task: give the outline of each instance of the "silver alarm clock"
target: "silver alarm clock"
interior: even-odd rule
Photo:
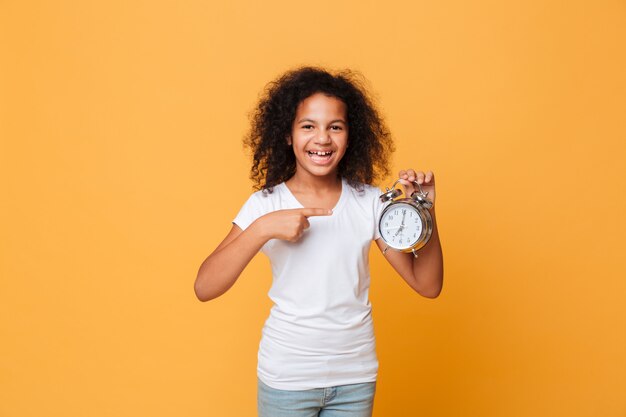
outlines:
[[[378,226],[380,235],[388,247],[383,250],[383,254],[390,248],[403,253],[412,253],[417,258],[417,251],[426,245],[432,235],[433,227],[432,217],[429,209],[433,207],[433,202],[427,198],[428,193],[423,191],[420,184],[414,181],[419,190],[404,198],[397,198],[403,194],[402,190],[394,187],[400,182],[398,178],[391,188],[387,188],[385,193],[380,196],[381,201],[390,203],[384,208],[380,217]]]

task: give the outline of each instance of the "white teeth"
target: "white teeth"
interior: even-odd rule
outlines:
[[[326,156],[332,154],[332,151],[325,152],[319,151],[309,151],[310,154],[315,154],[319,156]]]

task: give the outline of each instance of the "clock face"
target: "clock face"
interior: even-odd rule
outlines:
[[[379,226],[381,235],[387,244],[391,247],[397,249],[404,249],[412,247],[419,239],[423,230],[423,224],[422,219],[416,208],[409,204],[405,203],[393,204],[386,208],[380,220]]]

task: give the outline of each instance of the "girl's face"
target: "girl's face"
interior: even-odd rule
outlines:
[[[303,100],[298,106],[292,128],[291,136],[287,141],[293,148],[296,159],[296,174],[302,174],[306,173],[317,177],[336,176],[339,162],[345,153],[348,143],[348,130],[346,106],[344,102],[337,98],[320,93],[316,93]]]

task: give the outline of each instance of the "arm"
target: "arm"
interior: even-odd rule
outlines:
[[[443,284],[443,257],[436,222],[434,211],[431,211],[434,229],[430,239],[426,246],[419,250],[419,255],[416,259],[412,253],[403,253],[392,250],[388,250],[384,255],[390,264],[407,283],[412,288],[422,296],[430,298],[435,298],[440,294]],[[380,238],[375,241],[382,253],[386,247],[385,242]]]
[[[195,294],[200,301],[208,301],[221,295],[231,288],[247,265],[265,243],[268,240],[259,233],[258,223],[254,222],[244,232],[234,223],[229,233],[213,252],[204,261],[200,267],[194,286]]]
[[[429,241],[424,247],[419,250],[417,259],[411,253],[404,253],[388,250],[384,255],[391,265],[408,284],[412,288],[422,296],[435,299],[440,293],[443,285],[443,258],[434,207],[430,210],[433,221],[433,232]],[[425,174],[420,171],[408,170],[399,172],[400,183],[404,186],[405,195],[410,195],[417,189],[412,181],[417,181],[428,194],[430,199],[435,203],[435,185],[434,174],[430,171]],[[380,237],[376,242],[380,250],[384,252],[386,245]]]
[[[251,260],[268,240],[275,238],[294,242],[300,239],[305,229],[309,227],[308,216],[331,215],[331,210],[316,208],[304,208],[302,209],[279,210],[267,214],[258,218],[243,232],[239,226],[234,225],[229,233],[213,252],[204,261],[200,267],[194,286],[195,294],[199,300],[206,301],[216,298],[232,287],[242,272]]]

